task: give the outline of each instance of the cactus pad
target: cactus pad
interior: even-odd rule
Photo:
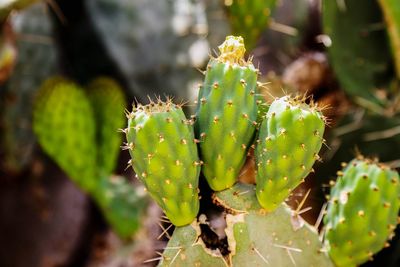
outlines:
[[[97,184],[98,184],[97,188],[93,196],[100,207],[107,220],[118,235],[123,238],[130,238],[139,229],[143,213],[146,207],[146,199],[138,194],[134,187],[126,181],[124,177],[117,176],[107,177],[104,176]]]
[[[318,237],[318,232],[313,227],[302,221],[301,217],[289,209],[285,204],[281,204],[274,212],[268,213],[258,204],[253,185],[236,184],[231,188],[214,194],[213,198],[216,204],[221,206],[228,213],[226,218],[227,224],[226,233],[229,250],[227,255],[222,256],[219,249],[212,251],[204,247],[200,230],[194,222],[191,226],[177,227],[165,250],[162,259],[161,266],[231,266],[235,267],[250,266],[316,266],[332,267],[333,265],[326,253],[322,249],[322,245]],[[293,219],[303,222],[302,226],[295,229],[292,224]]]
[[[186,120],[185,116],[180,106],[174,104],[169,100],[166,102],[159,101],[156,103],[152,102],[146,106],[138,105],[128,116],[128,128],[125,130],[127,138],[127,147],[132,158],[132,165],[138,177],[145,185],[149,193],[162,208],[172,223],[178,226],[190,224],[196,216],[199,208],[198,185],[198,180],[201,162],[199,160],[191,122]]]
[[[254,0],[250,1],[242,0],[233,0],[229,1],[225,1],[229,14],[229,20],[232,28],[233,34],[243,36],[245,39],[250,49],[254,48],[263,31],[267,28],[271,13],[276,4],[276,0]]]
[[[88,192],[92,191],[96,185],[96,162],[97,152],[95,140],[95,123],[93,119],[93,113],[91,105],[84,92],[80,87],[72,82],[59,77],[55,77],[47,80],[40,89],[34,103],[33,128],[39,142],[43,149],[70,177],[75,182],[84,190]]]
[[[292,190],[301,183],[302,179],[310,172],[314,162],[318,157],[318,153],[323,143],[324,123],[324,118],[316,107],[306,105],[301,98],[291,98],[287,96],[275,100],[271,105],[265,119],[260,126],[259,139],[255,153],[257,166],[258,170],[256,178],[257,184],[257,197],[260,203],[266,210],[271,211],[287,198]]]
[[[198,266],[226,267],[224,260],[217,252],[213,253],[209,248],[208,250],[200,237],[200,228],[197,222],[191,223],[193,224],[182,227],[177,227],[174,231],[172,238],[170,239],[160,262],[159,267],[175,267]]]
[[[231,187],[235,182],[241,168],[245,162],[247,151],[253,140],[257,116],[256,89],[256,83],[258,70],[251,63],[244,60],[245,48],[241,37],[228,36],[226,40],[219,48],[221,53],[218,58],[212,58],[208,65],[204,84],[200,89],[198,100],[196,128],[196,135],[200,142],[200,153],[204,164],[202,171],[212,189],[218,191]]]
[[[96,79],[89,84],[88,96],[91,102],[93,108],[96,121],[97,130],[98,156],[98,165],[104,175],[108,175],[112,173],[116,165],[122,141],[121,135],[116,130],[124,127],[125,121],[123,114],[126,107],[126,101],[123,91],[115,81],[109,78],[101,77]]]
[[[382,104],[380,99],[376,95],[376,88],[386,82],[386,76],[390,77],[392,61],[391,57],[389,43],[383,26],[376,26],[383,24],[383,17],[377,1],[351,0],[344,1],[322,1],[322,7],[323,23],[324,33],[329,36],[331,43],[328,48],[329,58],[338,79],[343,89],[351,96],[356,98],[360,97],[376,104]]]
[[[386,166],[379,164],[367,159],[355,159],[349,163],[339,175],[338,179],[332,189],[326,217],[324,219],[326,227],[325,242],[329,250],[329,254],[337,266],[356,266],[363,263],[384,247],[388,239],[392,237],[394,229],[397,224],[397,219],[400,203],[399,199],[400,195],[400,185],[399,176],[397,172],[391,170]]]

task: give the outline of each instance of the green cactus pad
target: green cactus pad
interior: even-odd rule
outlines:
[[[207,67],[205,81],[199,92],[196,122],[196,136],[200,141],[200,153],[204,164],[202,171],[212,189],[218,191],[231,187],[235,182],[241,168],[245,161],[248,148],[251,144],[255,133],[257,114],[256,91],[257,69],[249,62],[243,60],[245,50],[242,37],[228,36],[226,40],[219,48],[221,52],[220,57],[211,59]]]
[[[59,77],[55,77],[47,80],[40,89],[34,103],[33,126],[34,131],[42,148],[69,176],[81,189],[90,192],[96,187],[96,161],[97,153],[95,139],[95,125],[92,108],[83,90],[78,86],[72,82]]]
[[[227,215],[227,230],[228,240],[231,250],[232,266],[278,266],[282,267],[301,266],[312,266],[316,267],[323,266],[328,267],[333,265],[327,254],[323,252],[323,246],[319,240],[318,231],[313,227],[303,221],[303,219],[283,203],[273,212],[268,213],[257,203],[254,185],[247,185],[237,184],[232,188],[217,194],[218,201],[221,201],[225,207],[231,207],[231,210],[244,210],[244,212],[234,212]]]
[[[200,228],[197,222],[191,223],[193,224],[182,227],[177,227],[174,231],[173,235],[164,251],[162,258],[158,266],[161,267],[165,266],[170,267],[202,266],[223,267],[227,266],[222,257],[216,252],[213,253],[211,250],[206,248],[200,237]]]
[[[96,190],[93,196],[100,207],[106,219],[118,235],[123,238],[130,238],[139,229],[143,213],[146,207],[147,207],[145,198],[139,195],[132,185],[127,182],[124,177],[115,176],[107,177],[104,176],[99,182]]]
[[[331,191],[329,203],[326,216],[324,219],[326,232],[325,233],[325,243],[329,251],[331,257],[337,266],[356,266],[363,263],[372,258],[373,254],[377,252],[383,248],[388,240],[393,236],[393,232],[397,224],[397,217],[400,205],[400,183],[398,173],[385,166],[367,159],[354,159],[344,168],[343,172],[338,172],[339,177]]]
[[[198,157],[197,148],[195,141],[191,122],[186,120],[185,116],[180,106],[174,104],[169,100],[165,102],[158,101],[157,103],[152,102],[147,106],[138,105],[128,116],[128,127],[126,130],[127,142],[127,147],[132,158],[132,165],[138,177],[145,185],[149,193],[161,207],[173,224],[179,226],[190,224],[196,216],[199,210],[198,181],[201,163]]]
[[[384,104],[377,98],[376,93],[377,88],[383,84],[387,83],[391,76],[391,71],[392,59],[391,59],[389,43],[384,27],[381,26],[383,22],[383,17],[377,1],[351,0],[344,1],[322,1],[323,29],[325,34],[329,36],[328,51],[331,64],[343,89],[351,96],[355,98],[362,98],[376,104]]]
[[[289,209],[285,204],[281,204],[274,212],[268,213],[258,204],[253,185],[236,184],[234,187],[214,194],[213,198],[215,203],[223,207],[227,213],[227,226],[226,231],[229,253],[223,257],[217,249],[213,251],[204,247],[199,227],[194,223],[189,226],[176,228],[174,233],[165,250],[162,259],[161,266],[229,266],[237,267],[250,266],[276,266],[283,267],[300,266],[331,267],[333,264],[323,249],[316,229],[304,222],[301,217]],[[175,264],[169,265],[172,261]],[[301,222],[300,224],[293,222]]]
[[[252,49],[255,47],[257,42],[261,35],[261,33],[267,29],[271,13],[275,6],[277,0],[254,0],[250,1],[242,0],[233,0],[229,1],[224,1],[228,9],[228,16],[232,29],[233,34],[243,36],[246,41],[249,48]]]
[[[278,207],[289,195],[294,188],[298,186],[306,175],[310,172],[315,161],[318,157],[318,153],[323,143],[323,137],[325,123],[323,117],[316,107],[311,107],[304,103],[302,99],[285,96],[277,99],[271,104],[266,117],[260,127],[259,138],[255,152],[257,168],[257,174],[256,178],[257,186],[257,197],[260,203],[266,210],[271,211]]]
[[[119,155],[122,138],[120,134],[116,131],[124,127],[125,121],[123,114],[126,107],[126,100],[123,92],[119,85],[112,79],[104,77],[101,77],[96,79],[89,84],[87,93],[93,108],[96,121],[97,130],[98,158],[98,165],[104,175],[110,175],[114,169]]]

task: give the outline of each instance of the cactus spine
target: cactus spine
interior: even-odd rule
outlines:
[[[218,191],[231,187],[235,182],[238,174],[245,161],[248,148],[253,140],[257,116],[257,106],[255,93],[258,71],[251,62],[244,59],[245,48],[241,37],[228,36],[223,44],[219,47],[220,55],[216,58],[212,58],[208,64],[204,84],[200,89],[198,99],[196,127],[196,135],[200,142],[200,153],[204,164],[202,171],[212,189]]]
[[[201,162],[199,160],[191,121],[186,120],[185,116],[180,106],[173,104],[170,99],[165,102],[160,100],[156,103],[152,102],[146,106],[139,105],[133,109],[132,113],[128,114],[128,128],[125,130],[127,139],[127,147],[132,158],[131,163],[138,177],[145,185],[148,192],[162,208],[172,223],[178,226],[189,224],[193,221],[199,211],[198,182]]]
[[[257,168],[258,169],[256,178],[257,184],[257,197],[261,205],[269,211],[273,210],[283,201],[288,197],[291,192],[311,170],[313,164],[318,157],[318,153],[323,143],[324,124],[324,118],[315,106],[307,106],[302,99],[285,96],[274,101],[271,105],[265,118],[260,127],[259,138],[255,153]]]
[[[386,166],[367,159],[359,158],[352,161],[344,168],[343,172],[338,172],[339,177],[332,189],[326,216],[324,220],[326,226],[325,243],[328,249],[331,257],[337,266],[355,266],[363,263],[372,258],[373,254],[377,252],[387,245],[386,241],[393,236],[393,232],[397,224],[397,220],[400,204],[400,183],[398,173],[390,169]]]

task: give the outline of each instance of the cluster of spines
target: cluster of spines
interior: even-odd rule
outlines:
[[[347,164],[342,164],[344,170],[337,173],[338,181],[329,183],[333,186],[329,199],[329,203],[325,220],[325,243],[332,258],[338,266],[356,266],[368,260],[372,260],[373,255],[384,247],[390,246],[387,240],[393,238],[393,232],[398,222],[398,213],[400,205],[400,183],[398,173],[392,170],[388,166],[378,163],[377,160],[366,159],[361,156]]]
[[[260,203],[267,210],[272,211],[289,196],[293,189],[298,186],[312,169],[313,162],[319,159],[318,153],[324,141],[323,137],[325,121],[318,107],[311,101],[310,105],[306,105],[304,97],[294,97],[286,96],[276,100],[272,103],[266,116],[261,124],[255,153],[257,169],[257,196]]]
[[[148,192],[162,208],[172,223],[179,226],[191,223],[196,216],[199,208],[198,183],[201,162],[198,157],[196,141],[194,137],[191,120],[187,120],[180,106],[168,99],[164,102],[160,100],[156,102],[151,101],[148,105],[137,104],[131,113],[127,114],[128,120],[128,127],[124,131],[127,137],[127,143],[124,147],[129,150],[132,160],[128,163],[133,166],[138,178],[144,183]]]
[[[204,163],[202,171],[212,189],[216,191],[227,189],[233,185],[246,158],[248,147],[252,144],[257,124],[256,119],[257,115],[256,90],[258,70],[248,61],[244,60],[245,48],[241,37],[228,36],[225,42],[219,47],[221,54],[216,58],[212,58],[207,67],[205,81],[200,88],[197,104],[196,125],[196,136],[200,141],[200,153]]]

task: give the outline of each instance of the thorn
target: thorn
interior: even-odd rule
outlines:
[[[172,266],[173,263],[179,254],[182,250],[183,249],[179,249],[175,256],[173,258],[169,265],[170,266]]]
[[[219,121],[219,117],[218,116],[214,116],[213,121],[214,125],[215,124]]]
[[[157,222],[157,223],[162,230],[163,232],[161,233],[166,233],[165,234],[169,240],[171,237],[168,232],[169,231],[165,229],[161,223],[159,222]],[[170,226],[169,225],[168,229],[173,225],[171,223]],[[162,236],[164,234],[160,235]],[[161,238],[160,237],[158,238],[157,239]]]
[[[164,229],[162,226],[163,230],[162,232],[157,238],[158,241],[164,234],[167,234],[167,231],[173,226],[172,222],[168,227]],[[170,240],[170,237],[169,238]]]
[[[153,258],[143,261],[143,263],[149,263],[155,261],[162,260],[163,259],[162,255],[161,257],[157,257]]]
[[[314,225],[315,229],[318,229],[322,221],[323,217],[325,214],[327,206],[327,203],[325,203],[323,204],[317,219]]]
[[[255,247],[252,247],[252,250],[256,252],[257,255],[258,253],[258,255],[263,261],[269,265],[269,264],[268,260],[264,257],[262,255]]]

